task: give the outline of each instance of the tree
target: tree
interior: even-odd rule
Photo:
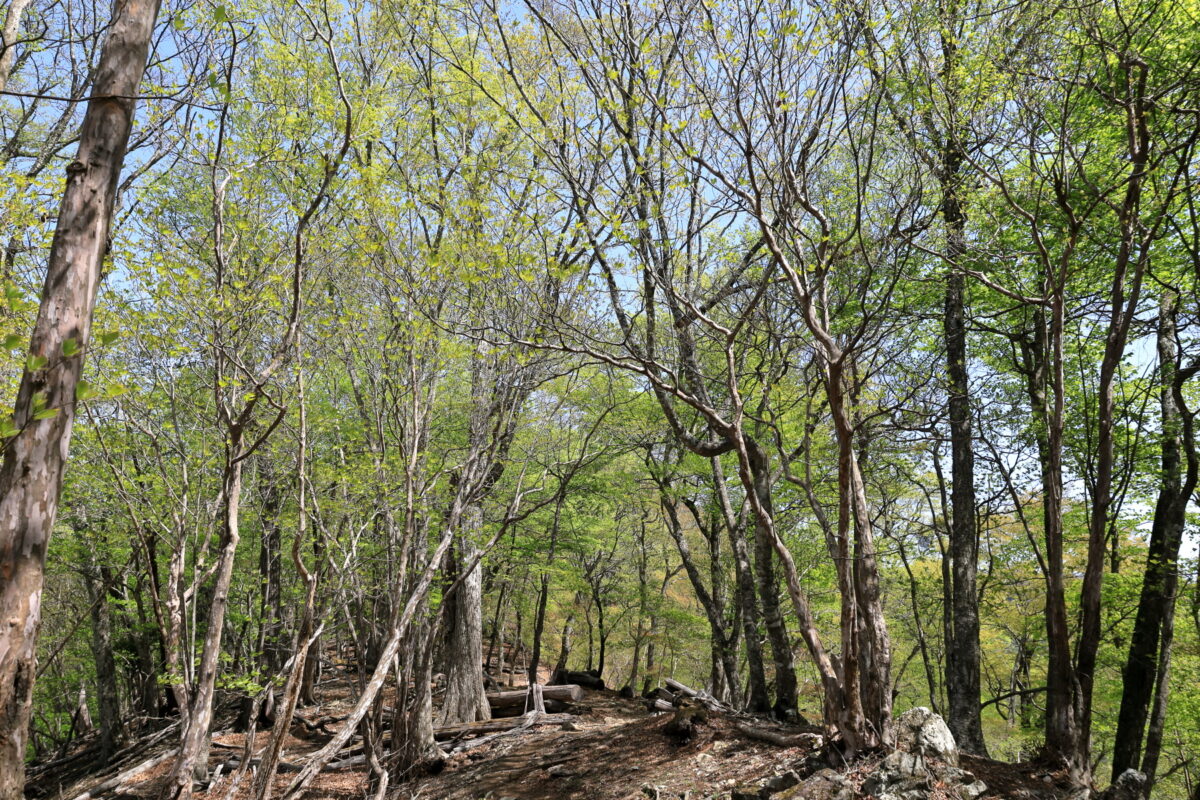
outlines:
[[[25,747],[34,679],[35,647],[39,622],[45,556],[56,515],[75,414],[83,358],[90,344],[91,323],[121,170],[133,122],[137,94],[160,4],[152,0],[132,0],[116,7],[81,130],[77,156],[67,167],[67,180],[46,272],[46,281],[12,418],[6,435],[3,465],[0,469],[0,570],[6,578],[0,592],[0,613],[5,621],[0,637],[0,796],[6,800],[23,796]]]

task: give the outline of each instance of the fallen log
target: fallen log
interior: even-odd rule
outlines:
[[[669,704],[673,704],[676,698],[675,694],[662,687],[657,687],[648,697],[651,699],[656,699],[664,701]]]
[[[667,687],[677,695],[683,695],[697,700],[705,705],[709,710],[724,712],[731,712],[733,709],[726,704],[721,702],[704,691],[695,690],[671,678],[667,678],[665,681]]]
[[[738,731],[747,737],[785,748],[804,746],[818,747],[824,742],[821,734],[811,732],[789,733],[756,727],[739,721],[735,726]]]
[[[173,757],[177,754],[178,750],[174,748],[158,754],[97,784],[73,799],[76,800],[93,800],[124,784],[141,773],[148,770]]]
[[[509,730],[524,725],[530,721],[525,717],[515,717],[443,726],[434,729],[434,738],[439,741],[455,738],[461,736],[471,736]],[[575,716],[570,714],[546,714],[540,716],[533,724],[557,724],[575,720]]]
[[[508,718],[520,716],[527,712],[523,705],[513,705],[506,707],[492,710],[492,718]],[[566,702],[555,700],[545,700],[544,705],[545,711],[549,713],[566,713],[572,709],[572,704]]]
[[[526,689],[489,693],[485,696],[493,712],[516,708],[524,711],[529,693]],[[558,701],[562,703],[572,703],[581,701],[584,696],[583,689],[577,684],[567,684],[563,685],[545,686],[542,689],[543,698],[547,701]]]
[[[566,684],[575,684],[589,689],[602,690],[607,688],[603,680],[596,670],[581,672],[562,670],[556,670],[553,674],[549,685],[554,686]]]

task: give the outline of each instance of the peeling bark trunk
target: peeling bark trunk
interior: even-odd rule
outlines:
[[[133,121],[136,95],[144,71],[159,4],[156,0],[130,0],[117,6],[100,55],[94,88],[80,131],[77,157],[69,164],[40,306],[29,348],[31,358],[21,380],[11,421],[18,432],[6,443],[0,477],[0,647],[0,800],[20,800],[24,790],[24,764],[35,674],[35,648],[40,619],[45,557],[55,519],[75,413],[75,395],[90,334],[94,306],[118,184]]]
[[[16,42],[19,37],[20,29],[24,13],[31,0],[12,0],[7,11],[0,40],[0,93],[4,92],[14,63],[16,52]]]

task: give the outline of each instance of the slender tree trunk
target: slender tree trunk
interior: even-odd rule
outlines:
[[[755,529],[755,575],[757,579],[759,599],[763,612],[763,619],[772,651],[775,671],[776,698],[772,711],[778,719],[792,719],[797,712],[795,665],[790,640],[779,603],[779,588],[774,567],[775,532],[769,528],[766,521],[756,514]],[[771,501],[769,489],[765,485],[767,477],[762,470],[754,470],[755,490],[760,501],[771,514]]]
[[[1186,526],[1188,503],[1197,483],[1197,458],[1192,431],[1193,420],[1183,404],[1178,359],[1176,321],[1179,297],[1166,290],[1160,304],[1157,339],[1159,363],[1159,393],[1161,420],[1160,448],[1161,454],[1160,488],[1153,519],[1144,577],[1128,653],[1123,672],[1123,689],[1112,762],[1113,777],[1138,764],[1143,735],[1153,695],[1166,688],[1166,675],[1160,676],[1160,665],[1169,664],[1169,645],[1165,640],[1165,631],[1173,622],[1179,551]]]
[[[1111,279],[1107,327],[1097,389],[1097,411],[1096,479],[1091,501],[1087,557],[1081,593],[1081,621],[1076,653],[1080,737],[1084,764],[1088,761],[1088,746],[1091,729],[1093,687],[1101,633],[1101,594],[1113,498],[1115,403],[1115,382],[1117,371],[1126,349],[1129,328],[1138,304],[1148,258],[1141,241],[1143,235],[1140,211],[1142,188],[1149,150],[1148,112],[1145,106],[1146,64],[1139,67],[1123,64],[1123,68],[1139,72],[1128,81],[1133,95],[1122,105],[1127,115],[1127,156],[1130,163],[1130,173],[1118,215],[1120,240]]]
[[[30,357],[16,396],[12,424],[19,432],[6,442],[0,476],[0,643],[0,800],[19,800],[23,794],[28,725],[30,719],[46,551],[54,524],[75,414],[75,395],[90,334],[92,316],[119,178],[134,117],[135,101],[159,7],[157,0],[130,0],[117,6],[100,55],[94,87],[80,131],[77,157],[67,165],[67,180],[57,221],[39,311],[29,346]]]
[[[543,637],[550,585],[550,577],[549,568],[555,559],[563,498],[560,494],[556,502],[550,537],[549,550],[547,557],[547,568],[539,578],[539,591],[535,616],[532,649],[527,679],[527,684],[531,686],[538,683],[538,668],[540,663]]]
[[[1086,779],[1089,769],[1084,738],[1079,724],[1078,687],[1073,667],[1065,590],[1062,510],[1063,506],[1063,430],[1065,385],[1062,354],[1063,300],[1060,293],[1051,289],[1050,319],[1040,308],[1034,312],[1034,340],[1026,345],[1025,372],[1035,423],[1035,433],[1039,454],[1045,546],[1046,616],[1048,657],[1047,672],[1046,745],[1048,751],[1068,768],[1074,781],[1081,784]]]
[[[180,747],[171,776],[162,793],[163,800],[186,800],[192,796],[193,781],[206,779],[208,772],[208,754],[211,743],[210,730],[224,623],[236,552],[240,537],[240,504],[242,488],[242,462],[238,457],[241,451],[241,441],[236,435],[228,445],[226,465],[222,491],[224,515],[217,570],[208,611],[206,633],[189,712]]]
[[[398,781],[419,777],[442,757],[435,743],[432,721],[432,699],[431,695],[432,665],[430,638],[427,633],[428,623],[412,627],[410,651],[403,660],[411,665],[408,686],[401,685],[392,726],[392,745],[395,761],[393,777]]]
[[[25,11],[31,0],[11,0],[5,16],[0,42],[0,93],[4,92],[13,67],[16,53],[16,43],[19,38],[22,19]]]
[[[949,551],[952,579],[949,589],[952,620],[947,643],[946,682],[949,715],[947,721],[959,747],[968,753],[987,756],[980,715],[980,661],[978,599],[976,586],[978,542],[975,505],[973,444],[964,299],[965,279],[957,264],[966,255],[966,216],[962,194],[962,167],[964,156],[958,130],[960,9],[957,0],[949,0],[942,9],[941,47],[943,56],[942,79],[946,89],[947,115],[950,122],[941,153],[942,216],[946,229],[946,257],[951,265],[946,277],[943,329],[946,343],[946,361],[952,469],[951,516],[949,528]]]
[[[109,583],[113,577],[110,570],[98,564],[93,556],[86,582],[91,609],[92,633],[92,651],[96,672],[98,707],[100,722],[100,760],[105,764],[114,753],[120,737],[120,707],[115,658],[113,652],[111,611],[108,603]]]
[[[552,674],[567,670],[571,649],[575,618],[574,608],[579,606],[583,601],[582,595],[577,592],[575,596],[575,604],[567,617],[561,633],[559,653]]]
[[[738,619],[741,625],[747,660],[747,709],[754,712],[763,713],[770,710],[770,701],[766,681],[759,629],[759,609],[756,602],[755,581],[742,526],[737,523],[730,501],[719,457],[713,457],[710,461],[713,478],[713,485],[725,519],[725,527],[728,534],[734,559],[735,583],[735,599],[738,609]]]

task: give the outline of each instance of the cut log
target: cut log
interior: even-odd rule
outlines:
[[[506,707],[492,710],[492,718],[508,718],[520,716],[527,712],[523,705],[514,705]],[[561,701],[548,699],[544,701],[544,708],[547,713],[564,713],[568,712],[573,708],[572,704]]]
[[[667,701],[660,698],[655,698],[647,701],[648,706],[650,711],[673,711],[675,707],[673,703]]]
[[[675,680],[669,678],[664,681],[668,688],[676,694],[696,699],[712,711],[727,712],[734,710],[726,704],[721,702],[704,691],[695,690]]]
[[[487,694],[487,700],[493,712],[514,708],[524,711],[528,695],[527,689],[508,691]],[[565,684],[567,685],[544,686],[542,690],[542,696],[546,701],[557,701],[564,703],[572,703],[581,701],[584,696],[583,689],[577,684]],[[551,705],[547,702],[547,710]]]
[[[436,740],[444,740],[451,739],[461,736],[471,736],[509,730],[524,725],[528,720],[524,717],[509,718],[458,724],[439,727],[434,729],[434,736]],[[560,724],[567,721],[574,721],[576,716],[569,714],[544,714],[532,724]]]
[[[595,671],[581,672],[562,670],[555,670],[549,685],[575,684],[589,689],[602,690],[606,688],[605,683]]]
[[[662,687],[658,687],[649,695],[649,699],[655,699],[664,701],[669,704],[673,704],[675,702],[676,698],[675,694]]]
[[[696,727],[707,724],[709,711],[702,703],[694,700],[682,700],[674,709],[674,716],[662,729],[663,733],[681,743],[689,741],[695,736]]]

